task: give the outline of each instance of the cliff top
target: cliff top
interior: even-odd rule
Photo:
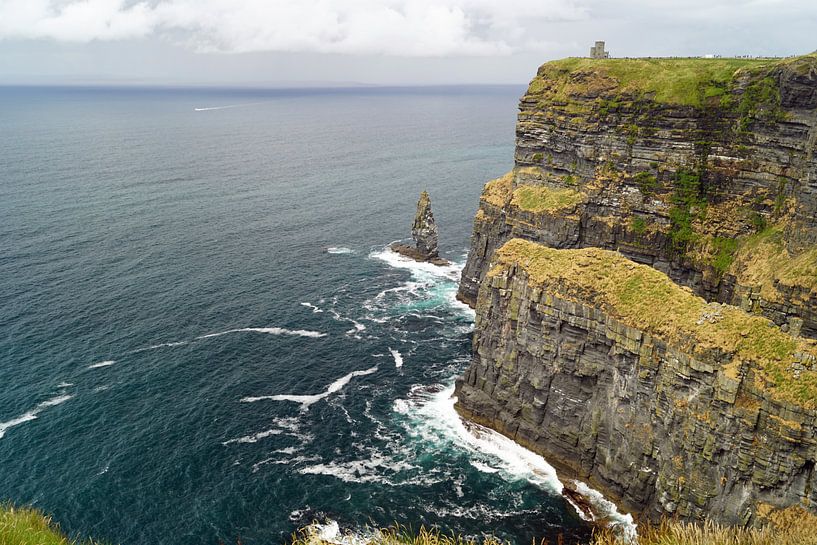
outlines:
[[[578,94],[589,96],[609,96],[617,93],[638,94],[648,94],[657,103],[698,106],[708,99],[722,96],[728,93],[739,72],[745,72],[762,77],[779,67],[799,73],[817,70],[817,52],[807,55],[782,59],[706,58],[654,58],[608,59],[569,58],[548,62],[540,67],[527,92],[528,95],[545,95],[554,100],[567,100],[570,96]]]
[[[615,252],[593,248],[570,250],[558,250],[520,239],[512,239],[494,254],[494,267],[487,275],[492,278],[513,264],[521,267],[533,282],[540,285],[549,293],[597,307],[628,326],[639,329],[693,354],[702,354],[708,351],[720,351],[733,356],[723,371],[736,379],[742,362],[753,362],[761,372],[757,386],[774,392],[779,398],[810,408],[817,408],[817,371],[808,370],[817,355],[817,345],[812,341],[792,337],[766,319],[727,305],[709,304],[686,288],[680,287],[664,274],[648,266],[635,263]]]

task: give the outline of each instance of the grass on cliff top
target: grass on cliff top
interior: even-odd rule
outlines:
[[[515,172],[511,171],[500,177],[490,181],[484,187],[481,199],[490,204],[501,208],[505,206],[511,194]]]
[[[536,213],[547,212],[553,212],[574,207],[578,204],[584,202],[586,197],[583,193],[567,188],[556,188],[540,185],[520,185],[513,192],[513,196],[511,204],[516,206],[523,210]]]
[[[29,508],[17,508],[7,504],[0,504],[0,545],[94,545],[91,541],[78,541],[68,539],[51,519],[35,509]]]
[[[721,95],[739,69],[756,69],[773,66],[777,63],[791,62],[791,59],[675,58],[600,59],[579,58],[560,59],[543,64],[529,86],[528,94],[534,95],[548,93],[552,99],[567,100],[573,94],[585,94],[589,91],[602,91],[602,95],[626,93],[654,93],[654,100],[660,103],[699,106],[703,98]]]
[[[520,239],[512,239],[495,253],[495,266],[489,273],[489,277],[495,276],[511,265],[516,264],[526,271],[533,283],[541,285],[549,293],[600,308],[606,313],[627,325],[647,332],[693,354],[701,354],[713,348],[733,355],[732,363],[723,370],[735,379],[739,362],[754,362],[762,382],[756,385],[769,391],[776,397],[810,408],[817,408],[817,371],[804,370],[795,379],[790,367],[797,361],[796,352],[817,356],[817,348],[813,341],[792,337],[764,318],[747,313],[733,306],[710,304],[675,283],[664,274],[648,266],[635,263],[615,252],[593,248],[570,250],[558,250]]]

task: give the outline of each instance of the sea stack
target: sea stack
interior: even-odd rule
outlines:
[[[421,262],[427,262],[437,265],[444,266],[450,264],[447,260],[440,258],[438,252],[438,231],[431,208],[431,201],[428,192],[423,190],[417,204],[417,209],[412,227],[412,237],[415,243],[414,247],[408,245],[396,243],[391,246],[393,250],[405,256]]]

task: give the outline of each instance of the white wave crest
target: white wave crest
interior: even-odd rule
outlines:
[[[186,341],[179,341],[175,342],[169,342],[153,345],[143,348],[137,349],[130,352],[132,353],[136,353],[151,350],[168,347],[175,347],[185,345],[189,343]]]
[[[452,385],[429,397],[426,403],[407,400],[408,414],[416,417],[413,423],[413,432],[429,442],[439,441],[442,436],[480,456],[487,456],[491,461],[490,465],[479,459],[472,460],[471,464],[480,471],[497,472],[514,479],[523,479],[543,489],[560,495],[564,487],[555,470],[543,457],[521,446],[498,432],[470,422],[466,423],[453,408],[458,398],[452,396],[454,389]],[[575,481],[576,490],[591,502],[593,506],[627,542],[635,542],[636,527],[631,515],[620,513],[612,502],[604,498],[602,494],[583,483]],[[399,407],[395,401],[395,411]]]
[[[500,471],[500,470],[482,462],[475,460],[471,460],[470,463],[473,467],[482,472],[487,473],[496,473]]]
[[[249,332],[262,333],[274,335],[288,335],[315,338],[319,338],[327,336],[327,334],[321,332],[308,330],[293,330],[277,327],[253,328],[249,327],[247,328],[241,328],[203,335],[195,338],[198,340],[219,337],[228,334],[242,332]]]
[[[395,268],[399,268],[408,270],[414,275],[419,277],[428,276],[441,277],[458,282],[463,266],[462,264],[454,263],[444,266],[440,266],[425,262],[419,262],[392,251],[389,245],[380,250],[372,252],[369,257],[380,260]]]
[[[300,305],[311,309],[313,313],[322,313],[323,311],[322,309],[315,305],[311,303],[307,302],[301,302]]]
[[[637,543],[637,527],[631,514],[623,514],[619,512],[616,505],[612,502],[608,500],[598,491],[580,481],[573,481],[576,491],[587,499],[599,515],[596,519],[604,519],[609,526],[624,542],[633,544]],[[581,509],[576,509],[577,513],[584,518],[585,516]]]
[[[396,350],[389,348],[389,352],[390,352],[394,360],[396,369],[397,368],[401,368],[404,362],[403,358],[400,352]]]
[[[40,403],[33,408],[22,415],[13,419],[4,422],[0,422],[0,438],[4,437],[5,434],[8,429],[36,419],[41,412],[47,408],[55,406],[65,402],[73,398],[73,395],[60,395]]]
[[[237,443],[242,444],[255,443],[262,439],[275,435],[283,434],[283,430],[275,428],[259,432],[254,434],[232,439],[222,442],[222,445],[227,445]]]
[[[302,474],[325,475],[334,477],[345,482],[353,482],[358,483],[375,482],[394,485],[388,476],[403,471],[415,469],[412,465],[404,461],[395,461],[376,451],[366,459],[343,462],[329,462],[303,467],[297,471]]]
[[[326,253],[338,255],[345,254],[351,254],[355,251],[346,247],[329,247],[326,249]]]
[[[87,366],[87,369],[91,369],[100,368],[111,366],[115,364],[115,360],[104,360],[106,361],[101,361]]]
[[[307,395],[287,394],[269,395],[265,396],[247,397],[242,398],[240,402],[254,402],[266,400],[277,401],[290,401],[302,404],[302,410],[306,410],[313,404],[337,392],[343,388],[355,377],[369,375],[377,372],[379,367],[375,366],[366,370],[354,371],[338,379],[329,385],[326,390],[318,394]]]

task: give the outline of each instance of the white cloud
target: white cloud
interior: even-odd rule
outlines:
[[[0,0],[0,39],[47,39],[72,42],[117,40],[157,36],[180,41],[196,51],[242,52],[271,51],[393,55],[413,57],[454,56],[494,56],[534,48],[545,41],[530,29],[543,22],[581,20],[587,16],[587,9],[577,0],[518,0],[499,3],[493,0],[153,0],[146,1],[106,0]]]

